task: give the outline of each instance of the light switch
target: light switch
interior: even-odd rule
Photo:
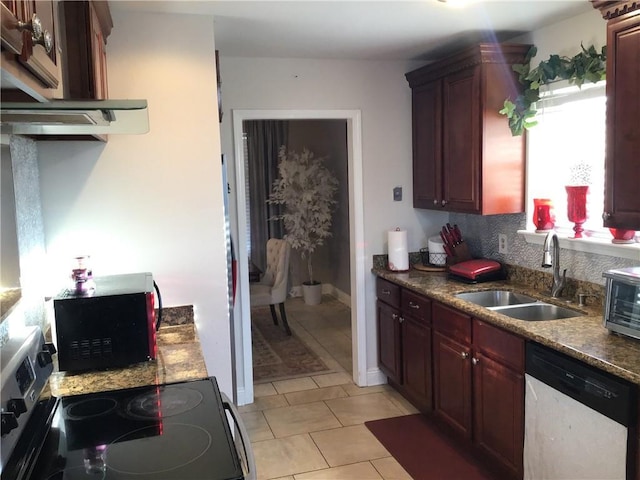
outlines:
[[[400,186],[398,186],[393,189],[393,200],[396,201],[402,201],[402,187]]]

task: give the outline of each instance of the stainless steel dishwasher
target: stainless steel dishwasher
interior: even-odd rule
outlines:
[[[592,367],[578,360],[535,343],[528,343],[526,349],[525,435],[524,448],[524,479],[529,480],[569,480],[573,479],[588,480],[623,479],[628,478],[627,466],[628,434],[636,392],[635,387],[624,380]]]

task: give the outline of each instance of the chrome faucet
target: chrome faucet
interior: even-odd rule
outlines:
[[[542,267],[545,268],[553,267],[553,281],[551,289],[551,296],[555,298],[560,297],[562,291],[566,282],[566,269],[564,269],[562,276],[560,276],[559,267],[559,243],[557,235],[552,232],[547,234],[544,242],[543,253]],[[553,261],[551,255],[551,247],[553,243]]]

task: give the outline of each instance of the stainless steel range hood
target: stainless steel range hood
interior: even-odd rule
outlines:
[[[55,100],[47,102],[3,102],[0,106],[0,126],[2,134],[43,135],[83,135],[124,134],[143,134],[149,131],[147,100],[91,100],[73,101]]]

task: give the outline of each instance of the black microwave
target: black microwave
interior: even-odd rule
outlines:
[[[58,354],[58,367],[60,371],[80,371],[123,367],[137,363],[156,359],[156,335],[154,283],[151,273],[133,273],[98,277],[94,277],[95,289],[85,292],[79,292],[73,289],[66,289],[54,298],[55,327],[53,332]]]
[[[605,287],[605,303],[603,319],[604,326],[611,331],[621,334],[640,339],[640,266],[627,268],[610,270],[603,273],[606,282]]]

